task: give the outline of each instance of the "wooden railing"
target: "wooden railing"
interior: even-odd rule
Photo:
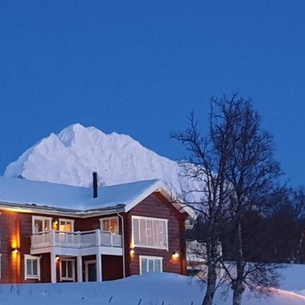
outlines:
[[[31,237],[31,244],[32,248],[49,247],[57,246],[59,247],[80,248],[91,247],[95,246],[118,247],[122,247],[122,235],[103,231],[98,229],[91,231],[69,232],[65,232],[53,230],[38,233],[34,233]]]

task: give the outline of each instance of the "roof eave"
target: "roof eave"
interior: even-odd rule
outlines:
[[[44,206],[38,206],[34,204],[20,204],[16,203],[0,202],[0,207],[1,209],[19,213],[39,213],[47,215],[68,216],[73,217],[84,218],[102,215],[108,215],[116,213],[120,213],[125,212],[125,205],[121,204],[114,206],[96,209],[82,210],[70,209],[66,209]]]

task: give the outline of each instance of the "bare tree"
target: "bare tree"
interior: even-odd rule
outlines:
[[[229,212],[230,213],[231,225],[235,227],[234,234],[235,242],[233,245],[234,273],[230,272],[226,269],[232,285],[233,293],[233,305],[240,305],[243,291],[247,287],[255,291],[257,287],[264,288],[268,293],[268,289],[276,284],[277,273],[273,264],[251,263],[251,253],[246,254],[244,251],[244,245],[246,237],[243,231],[243,218],[246,212],[256,210],[263,213],[266,208],[266,203],[268,198],[276,186],[275,181],[281,174],[280,166],[278,162],[274,160],[274,150],[271,135],[266,131],[262,129],[260,116],[253,108],[250,101],[235,98],[229,103],[225,99],[215,102],[220,112],[219,120],[220,130],[223,130],[222,126],[230,124],[233,131],[230,138],[230,155],[225,172],[226,181],[232,189]]]
[[[216,132],[214,124],[214,114],[212,105],[209,122],[210,135],[205,137],[201,135],[198,129],[198,122],[196,121],[193,113],[189,116],[188,127],[185,132],[176,132],[172,134],[172,137],[182,142],[187,148],[191,154],[190,159],[183,164],[185,168],[185,173],[193,182],[196,187],[187,191],[182,194],[182,200],[195,210],[201,217],[205,224],[207,229],[203,238],[206,246],[207,278],[206,277],[207,289],[202,305],[212,305],[214,296],[217,286],[217,267],[221,260],[221,253],[219,250],[220,237],[223,229],[224,207],[231,191],[225,180],[225,171],[227,167],[229,152],[229,138],[231,126],[227,126],[228,130],[216,136]]]
[[[186,164],[186,174],[197,182],[196,188],[185,193],[184,199],[198,212],[202,215],[207,224],[206,240],[207,250],[207,265],[208,269],[206,293],[202,305],[212,305],[216,287],[216,270],[217,264],[221,263],[233,290],[233,305],[240,305],[245,287],[260,293],[271,291],[267,288],[275,286],[278,275],[273,265],[260,263],[252,263],[250,255],[243,250],[247,236],[243,230],[243,219],[247,212],[254,210],[262,214],[266,208],[266,200],[275,187],[276,180],[281,174],[279,163],[274,160],[272,138],[270,134],[262,129],[260,116],[253,108],[251,102],[234,95],[230,99],[226,97],[211,100],[211,109],[209,117],[209,131],[206,137],[201,136],[193,112],[189,118],[189,125],[185,132],[173,133],[173,137],[179,140],[187,147],[191,154],[190,160]],[[221,237],[226,236],[225,231],[229,231],[233,242],[231,246],[231,261],[230,266],[220,257],[216,250]],[[189,202],[189,192],[201,194],[200,199]]]

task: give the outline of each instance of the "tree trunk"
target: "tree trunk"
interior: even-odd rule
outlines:
[[[233,288],[233,303],[231,304],[236,305],[241,305],[242,297],[242,296],[244,289],[242,284],[239,280],[237,283],[236,282]]]
[[[245,276],[244,273],[245,263],[243,259],[242,235],[242,226],[240,220],[239,221],[237,234],[238,242],[238,249],[236,261],[236,278],[233,283],[232,285],[233,293],[233,305],[241,305],[242,295],[244,291],[243,280]]]
[[[217,278],[215,265],[213,264],[209,264],[208,268],[208,272],[207,287],[205,297],[204,297],[202,305],[212,305],[216,289],[216,280]]]

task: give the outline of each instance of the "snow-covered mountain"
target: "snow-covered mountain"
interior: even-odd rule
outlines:
[[[138,142],[127,135],[114,133],[106,134],[94,127],[85,127],[79,124],[75,124],[67,127],[57,134],[52,133],[51,135],[43,139],[23,153],[18,159],[7,166],[4,176],[11,177],[17,177],[32,180],[43,181],[80,186],[90,186],[92,182],[92,171],[98,172],[100,184],[110,185],[148,179],[160,179],[168,186],[169,190],[173,190],[179,193],[181,189],[189,189],[189,180],[181,176],[182,169],[180,165],[176,162],[158,155],[152,151],[144,147]]]

